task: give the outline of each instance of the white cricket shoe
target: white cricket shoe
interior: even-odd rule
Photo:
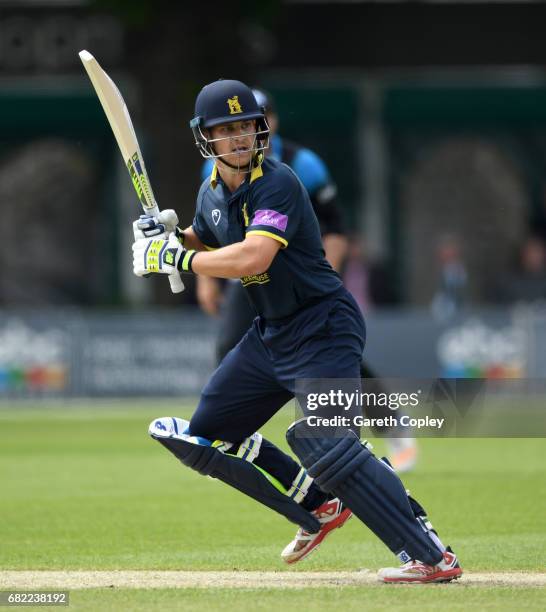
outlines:
[[[327,535],[335,529],[343,526],[352,517],[352,512],[347,508],[343,504],[337,497],[324,503],[311,513],[318,519],[321,524],[320,530],[316,533],[309,533],[301,528],[297,532],[295,537],[285,548],[281,554],[281,558],[287,563],[291,564],[299,561],[303,559],[318,548]]]
[[[384,568],[379,570],[378,575],[378,580],[387,583],[436,583],[449,582],[460,577],[463,573],[456,556],[450,548],[448,547],[444,553],[443,559],[438,565],[434,566],[427,565],[419,561],[412,560],[398,568]]]

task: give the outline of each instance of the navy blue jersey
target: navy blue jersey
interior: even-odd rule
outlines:
[[[241,279],[258,314],[269,320],[281,319],[291,315],[318,298],[332,293],[342,285],[340,278],[325,259],[318,222],[306,190],[293,171],[284,164],[267,157],[262,165],[256,168],[247,180],[233,193],[226,187],[214,166],[211,176],[204,181],[198,194],[193,229],[203,244],[210,250],[245,240],[245,236],[254,234],[268,236],[280,242],[282,247],[275,257],[269,269],[261,274],[248,276]]]
[[[290,166],[301,181],[308,193],[320,226],[321,235],[334,234],[345,234],[344,220],[337,201],[337,189],[323,160],[315,153],[309,149],[275,134],[270,139],[270,156]],[[202,167],[201,176],[202,180],[210,177],[214,164],[213,159],[206,159]]]

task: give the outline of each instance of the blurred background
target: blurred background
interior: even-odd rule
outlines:
[[[218,78],[235,78],[267,89],[275,99],[281,134],[315,150],[326,163],[336,184],[351,246],[342,273],[364,311],[368,325],[367,360],[380,376],[412,377],[546,378],[546,83],[545,2],[413,2],[246,1],[200,5],[162,1],[0,0],[0,397],[148,396],[197,394],[213,368],[217,320],[198,309],[193,278],[185,277],[186,292],[173,297],[165,279],[138,279],[131,274],[132,222],[141,211],[109,125],[76,53],[87,48],[119,86],[132,116],[160,208],[176,208],[182,228],[191,224],[202,164],[188,127],[195,97],[203,85]]]

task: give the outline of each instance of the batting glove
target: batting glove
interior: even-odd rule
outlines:
[[[135,240],[152,237],[167,240],[172,233],[176,235],[180,242],[183,243],[183,233],[177,226],[179,220],[176,212],[172,209],[167,209],[160,212],[157,217],[150,215],[141,215],[138,220],[134,221],[133,226],[134,236]]]
[[[168,240],[153,238],[138,239],[133,244],[133,270],[135,275],[140,276],[144,276],[150,273],[172,274],[177,271],[192,272],[192,261],[196,253],[196,250],[187,250],[180,243],[173,233]]]

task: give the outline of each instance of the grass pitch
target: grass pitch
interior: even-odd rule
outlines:
[[[224,485],[186,469],[164,449],[146,435],[151,418],[172,414],[188,417],[192,409],[164,401],[146,403],[119,402],[49,406],[0,405],[0,485],[1,489],[0,570],[179,570],[324,572],[370,570],[394,563],[391,553],[355,519],[333,535],[316,554],[293,568],[285,566],[278,557],[281,549],[293,537],[295,526]],[[544,572],[546,541],[546,439],[435,440],[420,440],[420,461],[414,473],[403,478],[406,485],[425,507],[445,542],[452,544],[467,571]],[[250,602],[258,609],[323,609],[325,604],[338,609],[424,609],[442,606],[449,609],[546,608],[546,600],[543,588],[518,586],[517,579],[512,586],[463,585],[394,587],[376,586],[276,590],[249,583],[249,589],[90,589],[71,592],[71,607],[83,609],[191,609],[203,604],[221,610]],[[263,433],[287,450],[283,435],[293,415],[286,409],[264,428]],[[375,448],[380,453],[384,445],[379,440]]]

